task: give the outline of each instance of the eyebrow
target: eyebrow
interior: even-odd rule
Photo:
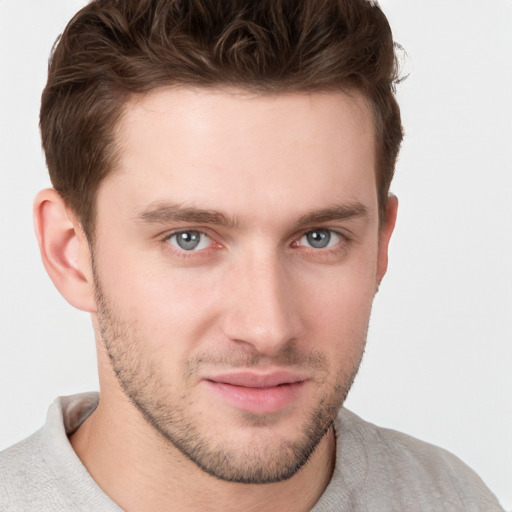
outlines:
[[[356,202],[352,203],[337,205],[305,214],[299,219],[298,224],[302,225],[328,222],[333,221],[347,220],[355,218],[364,217],[368,215],[368,209],[361,203]]]
[[[228,216],[221,212],[214,210],[202,209],[191,207],[184,207],[176,204],[158,203],[149,206],[149,207],[136,215],[136,220],[148,224],[163,224],[177,222],[186,222],[200,224],[205,224],[222,226],[232,228],[236,227],[240,224],[237,218]],[[296,223],[298,226],[333,221],[347,220],[367,216],[369,210],[361,203],[355,202],[353,203],[342,204],[310,212],[300,217]]]
[[[175,222],[187,222],[201,224],[208,224],[229,227],[234,227],[238,225],[238,222],[235,218],[231,218],[220,212],[213,210],[184,207],[178,205],[165,203],[152,205],[150,207],[136,215],[137,220],[147,224],[156,223],[164,224]]]

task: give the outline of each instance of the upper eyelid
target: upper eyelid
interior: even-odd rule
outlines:
[[[196,229],[176,229],[159,237],[160,243],[166,247],[171,253],[180,258],[196,258],[203,257],[216,249],[211,244],[215,244],[219,245],[213,238],[202,230]],[[207,237],[209,241],[208,246],[200,249],[195,248],[188,250],[175,245],[177,241],[171,243],[171,239],[182,233],[186,233],[188,232],[196,232]]]
[[[332,234],[334,234],[345,240],[348,240],[349,238],[346,234],[337,229],[321,227],[317,227],[317,228],[308,229],[308,230],[302,232],[300,236],[295,239],[299,240],[310,233],[317,231],[328,231]]]
[[[193,232],[198,233],[207,237],[211,242],[215,242],[215,239],[208,233],[201,229],[185,228],[187,229],[177,229],[170,231],[164,233],[157,238],[162,242],[167,243],[174,237],[182,233]]]
[[[208,233],[203,230],[199,229],[176,229],[178,230],[173,230],[165,234],[164,233],[164,238],[169,238],[173,236],[178,235],[182,233],[197,233],[205,235],[211,238],[211,237]]]
[[[203,228],[200,228],[190,227],[188,228],[178,228],[166,231],[160,235],[159,234],[159,238],[165,240],[170,238],[181,233],[192,232],[194,232],[206,235],[210,238],[212,238],[208,231]]]
[[[351,231],[345,228],[315,225],[297,230],[291,235],[286,238],[296,238],[317,230],[324,230],[348,237]],[[216,233],[214,230],[203,226],[189,226],[187,227],[181,227],[167,230],[160,235],[159,236],[163,238],[169,237],[184,232],[196,232],[204,234],[212,238],[211,232]]]
[[[314,226],[306,229],[301,230],[292,236],[292,240],[297,240],[306,235],[317,230],[323,230],[331,232],[336,234],[345,239],[349,239],[353,237],[352,233],[346,229],[337,228],[326,226]]]
[[[349,230],[336,227],[323,226],[313,226],[297,231],[290,236],[285,237],[292,243],[298,241],[307,234],[316,230],[326,230],[336,234],[347,241],[353,240],[354,236]],[[215,243],[223,244],[217,240],[220,238],[224,238],[211,230],[202,226],[200,227],[193,226],[189,227],[176,228],[165,232],[157,237],[164,241],[168,240],[173,236],[186,232],[195,232],[200,233],[206,236]]]

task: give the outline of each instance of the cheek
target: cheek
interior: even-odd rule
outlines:
[[[214,284],[216,276],[156,265],[145,265],[133,263],[129,265],[118,265],[108,271],[104,269],[101,279],[103,290],[110,300],[121,318],[136,332],[140,342],[151,346],[153,351],[157,353],[163,351],[176,353],[193,343],[211,325],[215,307],[218,302]]]
[[[337,312],[341,316],[350,318],[367,315],[375,294],[376,286],[376,268],[377,264],[376,251],[361,251],[344,264],[324,269],[303,279],[301,294],[309,298],[311,307],[315,307],[319,314],[324,313],[335,317]]]
[[[114,261],[98,261],[98,267],[103,290],[119,316],[133,331],[141,343],[148,347],[157,357],[183,360],[203,341],[208,340],[216,344],[219,340],[221,319],[232,302],[230,298],[239,283],[233,281],[233,273],[222,267],[177,268],[159,260],[144,257],[126,250],[121,259]],[[320,350],[341,352],[360,345],[365,336],[375,288],[375,275],[376,259],[373,250],[361,251],[342,265],[331,266],[299,267],[291,263],[287,271],[287,293],[290,302],[287,306],[294,308],[307,328],[306,339],[314,338]]]
[[[326,338],[325,342],[330,349],[336,352],[350,350],[352,346],[357,350],[364,343],[376,287],[375,266],[375,258],[365,259],[361,258],[358,264],[350,265],[333,269],[321,278],[305,284],[301,291],[302,301],[310,332],[318,332]]]
[[[336,345],[338,349],[348,345],[357,344],[365,338],[372,306],[373,296],[368,293],[357,293],[360,291],[347,288],[329,294],[329,300],[325,300],[319,301],[313,306],[312,302],[309,302],[310,313],[315,316],[310,316],[310,325],[314,325],[315,330],[322,333],[327,339],[332,340],[330,343]]]

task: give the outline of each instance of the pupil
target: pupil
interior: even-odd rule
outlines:
[[[325,248],[329,244],[330,238],[330,234],[328,230],[316,230],[311,232],[307,234],[308,242],[312,247],[317,248]]]

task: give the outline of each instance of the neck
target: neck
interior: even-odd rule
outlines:
[[[267,511],[297,510],[309,511],[318,500],[328,484],[334,467],[335,455],[335,438],[332,426],[321,441],[306,464],[290,479],[280,482],[268,484],[242,484],[222,481],[205,473],[152,428],[126,398],[112,402],[102,395],[99,406],[70,439],[73,448],[93,478],[112,500],[128,512],[162,512],[204,510],[229,512],[243,510],[247,512],[261,510],[263,502]]]

